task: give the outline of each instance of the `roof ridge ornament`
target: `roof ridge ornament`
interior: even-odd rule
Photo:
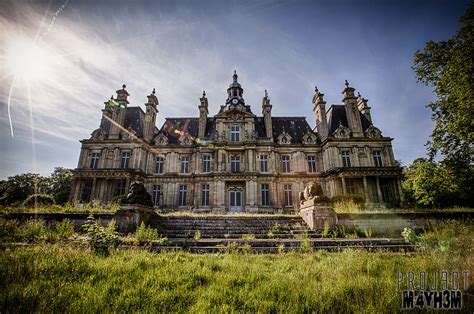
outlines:
[[[155,95],[156,91],[155,92],[155,88],[153,88],[152,94]]]
[[[234,82],[238,82],[237,81],[238,76],[235,69],[234,71],[233,78]]]
[[[345,85],[347,89],[349,87],[349,83],[348,80],[345,80]]]
[[[266,89],[264,90],[265,96],[265,98],[268,98],[268,93]]]

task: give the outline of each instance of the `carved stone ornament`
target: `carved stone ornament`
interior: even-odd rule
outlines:
[[[162,146],[169,144],[168,143],[168,138],[162,134],[158,135],[155,139],[155,145]]]
[[[371,125],[365,132],[367,137],[370,138],[380,138],[382,137],[381,132],[379,129]]]
[[[91,139],[96,140],[104,140],[104,136],[105,136],[103,129],[99,127],[99,128],[93,131],[91,135]]]
[[[350,129],[341,125],[339,125],[339,126],[333,133],[335,138],[349,138],[351,133]]]
[[[321,186],[319,183],[312,181],[307,184],[304,190],[304,191],[299,193],[300,203],[301,207],[317,204],[323,204],[327,203],[328,199],[329,198],[325,197]]]
[[[288,133],[284,132],[278,137],[278,143],[281,144],[290,144],[292,140],[292,138]]]
[[[139,205],[147,206],[149,207],[153,207],[152,197],[151,196],[147,191],[143,183],[138,181],[134,181],[130,186],[129,191],[125,200],[122,201],[122,204]]]
[[[303,143],[306,144],[315,144],[316,142],[316,136],[313,134],[309,132],[307,132],[303,137]]]

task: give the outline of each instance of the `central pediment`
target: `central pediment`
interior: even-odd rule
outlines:
[[[227,110],[222,110],[217,114],[214,116],[217,118],[223,118],[223,117],[227,118],[231,118],[235,120],[240,120],[241,118],[248,117],[252,117],[252,118],[256,117],[253,113],[239,108],[231,108]]]

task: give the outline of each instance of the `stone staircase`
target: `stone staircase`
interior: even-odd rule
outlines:
[[[208,215],[196,216],[161,216],[150,225],[158,230],[169,239],[169,244],[165,246],[153,244],[149,247],[152,251],[175,250],[184,250],[196,253],[208,253],[232,251],[251,251],[257,253],[273,253],[292,250],[297,251],[302,251],[310,249],[334,251],[350,248],[362,248],[367,250],[412,251],[413,247],[404,243],[401,239],[374,238],[366,239],[356,239],[338,238],[334,239],[322,238],[321,232],[309,230],[301,217],[294,215],[277,216],[273,215],[249,216],[212,216]]]

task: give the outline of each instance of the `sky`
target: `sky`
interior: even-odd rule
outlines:
[[[341,104],[345,79],[369,102],[374,125],[382,130],[382,135],[392,137],[395,158],[406,165],[417,158],[426,156],[426,143],[433,127],[430,110],[425,106],[436,98],[431,87],[418,83],[412,69],[414,53],[430,40],[438,41],[450,38],[460,26],[458,21],[467,7],[468,0],[396,1],[302,1],[132,1],[70,0],[32,1],[2,0],[0,4],[0,180],[19,173],[32,172],[48,175],[56,167],[76,168],[82,139],[89,138],[92,131],[99,126],[104,102],[126,83],[131,106],[143,106],[154,87],[160,103],[157,124],[160,128],[166,117],[198,116],[199,97],[205,89],[208,98],[210,116],[216,114],[226,98],[226,91],[235,68],[244,91],[244,98],[256,114],[260,115],[262,98],[267,88],[273,107],[272,116],[305,116],[311,127],[316,126],[311,102],[315,84],[324,95],[328,105]]]

